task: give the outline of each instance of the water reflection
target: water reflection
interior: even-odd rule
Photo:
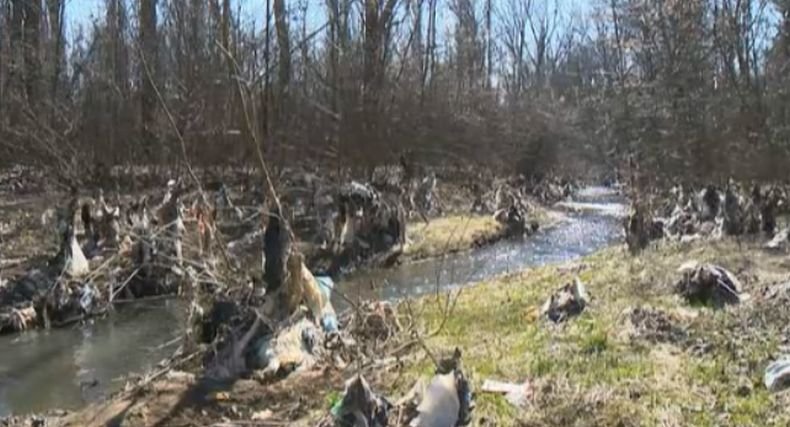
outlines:
[[[0,398],[0,414],[37,412],[53,408],[76,408],[118,390],[123,385],[118,379],[132,372],[144,372],[173,352],[174,347],[154,348],[149,347],[166,342],[178,335],[181,312],[176,301],[162,301],[155,303],[120,308],[110,319],[98,319],[95,323],[72,329],[61,329],[46,331],[31,331],[20,335],[0,337]]]

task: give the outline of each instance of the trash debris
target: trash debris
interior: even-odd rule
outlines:
[[[790,387],[790,355],[785,355],[778,360],[771,363],[766,368],[764,376],[764,384],[768,390],[774,392]]]
[[[206,377],[219,380],[232,380],[238,378],[241,374],[250,370],[250,367],[247,362],[245,356],[248,344],[251,342],[258,332],[262,323],[260,317],[256,316],[254,320],[247,330],[239,339],[239,335],[244,328],[240,328],[236,331],[231,331],[230,335],[225,343],[218,351],[211,363],[206,369]]]
[[[567,284],[553,293],[549,299],[544,304],[541,310],[541,314],[546,316],[552,321],[556,323],[562,322],[570,317],[580,314],[585,308],[589,301],[589,297],[583,284],[577,276],[572,283]]]
[[[228,392],[220,391],[222,392],[217,392],[212,394],[211,396],[212,400],[219,401],[225,401],[230,400],[231,396]]]
[[[325,301],[330,301],[332,292],[334,291],[335,284],[332,278],[328,276],[315,276],[315,280],[317,281],[320,290]]]
[[[700,211],[700,221],[707,221],[712,220],[718,216],[720,212],[721,198],[717,188],[709,184],[702,192],[700,196],[700,204],[702,207]]]
[[[392,406],[388,401],[374,393],[367,382],[360,374],[347,381],[342,399],[330,410],[334,420],[334,426],[341,427],[387,427],[389,412]]]
[[[409,424],[412,427],[455,426],[458,424],[460,405],[456,385],[455,376],[451,373],[436,375],[428,386],[422,400],[417,409],[419,415]]]
[[[254,412],[251,416],[251,420],[254,421],[265,421],[270,419],[273,418],[274,414],[271,410],[267,409],[263,410]]]
[[[323,312],[320,323],[325,333],[332,333],[337,332],[339,327],[337,317],[333,310],[330,312]]]
[[[76,195],[72,195],[67,207],[59,209],[57,213],[57,229],[60,241],[59,251],[52,263],[54,267],[60,268],[70,277],[75,278],[79,278],[88,274],[90,270],[89,263],[82,250],[76,237],[75,221],[76,209],[78,204]]]
[[[680,186],[674,187],[656,212],[642,213],[645,218],[651,214],[664,222],[664,237],[676,239],[686,243],[704,238],[717,239],[723,236],[737,236],[747,234],[754,235],[762,231],[768,236],[773,236],[776,228],[776,219],[779,209],[784,206],[783,191],[778,186],[774,185],[767,189],[759,185],[751,185],[750,191],[744,191],[745,185],[729,179],[725,189],[720,189],[714,185],[708,185],[696,194],[691,189]],[[784,239],[778,238],[765,246],[769,249],[783,249]],[[645,240],[633,239],[629,242],[630,247],[637,248]]]
[[[541,315],[541,307],[536,306],[532,306],[527,309],[525,314],[524,316],[525,320],[529,323],[535,322]]]
[[[420,427],[459,426],[468,424],[473,407],[471,391],[468,381],[465,376],[461,364],[461,352],[457,347],[451,357],[440,361],[437,367],[437,372],[428,385],[416,410],[417,416],[409,423],[409,427]]]
[[[784,228],[777,232],[776,232],[771,240],[764,244],[764,248],[771,250],[775,250],[780,251],[786,250],[788,246],[788,241],[790,238],[790,231],[786,228]]]
[[[266,284],[266,292],[271,293],[280,288],[285,279],[287,272],[287,261],[288,255],[291,251],[292,242],[288,227],[280,218],[280,213],[274,213],[269,218],[265,229],[264,238],[264,280]]]
[[[773,300],[779,298],[783,300],[787,300],[790,296],[790,282],[787,282],[769,286],[764,289],[762,293],[762,298],[765,300]]]
[[[739,280],[730,272],[722,267],[711,264],[700,264],[695,261],[690,261],[680,266],[677,272],[683,275],[676,285],[677,291],[687,300],[695,302],[711,302],[717,305],[740,303],[748,298],[748,294],[743,293],[743,287]]]
[[[762,205],[760,206],[761,224],[761,230],[769,236],[774,234],[776,227],[776,217],[778,208],[784,204],[783,198],[780,191],[776,186],[772,186],[763,199]]]
[[[294,253],[289,255],[287,262],[287,274],[282,291],[285,312],[283,317],[289,316],[295,312],[305,297],[306,283],[309,279],[305,275],[303,269],[303,262],[300,254]]]
[[[0,331],[5,330],[11,330],[15,332],[19,332],[24,331],[32,327],[36,322],[37,315],[35,309],[31,304],[30,306],[18,308],[7,308],[0,312]]]
[[[726,190],[724,198],[724,216],[723,228],[726,234],[731,235],[739,235],[744,233],[744,224],[743,199],[740,194],[739,187],[731,178]]]
[[[486,379],[482,386],[481,391],[490,393],[503,394],[506,400],[513,405],[519,408],[525,408],[534,396],[534,390],[532,385],[528,380],[520,384],[503,382],[489,379]]]
[[[309,368],[315,363],[317,356],[315,352],[317,350],[316,341],[319,334],[316,325],[303,316],[293,323],[279,328],[273,336],[265,336],[257,342],[255,351],[256,359],[254,368],[263,370],[260,376],[271,377],[289,373],[299,369]]]
[[[169,370],[165,375],[167,379],[171,380],[175,380],[184,382],[188,382],[190,383],[195,381],[196,377],[193,373],[176,370]]]
[[[324,293],[321,292],[319,284],[304,262],[303,254],[297,253],[292,255],[288,265],[292,266],[291,274],[299,274],[304,300],[314,319],[317,323],[322,318],[323,308],[328,300],[323,297]]]
[[[94,286],[89,283],[82,287],[82,290],[79,302],[80,307],[84,313],[90,313],[92,309],[94,304],[94,300],[97,296],[98,292]]]

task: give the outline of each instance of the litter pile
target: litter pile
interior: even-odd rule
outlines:
[[[716,239],[725,236],[755,235],[762,234],[775,239],[766,246],[773,249],[785,246],[787,239],[787,231],[777,230],[777,217],[787,205],[785,192],[778,184],[767,187],[754,184],[748,192],[744,190],[745,186],[730,179],[723,189],[715,185],[708,185],[698,191],[689,186],[677,185],[671,189],[668,196],[659,198],[663,201],[654,212],[635,202],[632,214],[626,223],[626,233],[629,239],[629,247],[637,250],[645,247],[647,241],[664,238],[682,241],[688,241],[704,238]]]
[[[590,301],[584,285],[577,277],[573,282],[565,285],[554,292],[541,308],[541,314],[553,322],[560,323],[568,319],[581,313]]]
[[[547,203],[554,203],[561,200],[565,200],[571,197],[573,193],[578,190],[578,185],[572,181],[555,175],[551,175],[542,179],[534,179],[528,184],[529,193],[542,202]]]
[[[132,201],[124,207],[119,204],[111,208],[100,191],[96,200],[88,199],[80,203],[76,188],[52,216],[45,216],[45,222],[51,217],[57,243],[59,251],[44,264],[32,264],[24,273],[9,278],[6,286],[0,288],[0,334],[36,327],[63,326],[94,316],[106,313],[116,302],[152,296],[178,293],[185,281],[184,266],[188,264],[199,271],[203,281],[216,282],[215,275],[203,258],[193,262],[184,256],[184,241],[186,234],[185,220],[190,212],[184,208],[184,190],[176,181],[171,180],[159,206],[148,209],[148,198]]]
[[[743,286],[736,276],[722,267],[711,264],[700,264],[695,261],[690,261],[680,266],[678,271],[682,276],[676,285],[677,292],[688,301],[700,303],[710,303],[716,306],[721,306],[727,304],[736,304],[748,299],[748,294],[743,293]]]
[[[242,288],[218,295],[200,325],[203,342],[210,345],[204,361],[207,377],[221,379],[253,377],[263,381],[273,381],[320,364],[344,368],[359,358],[372,359],[401,329],[396,311],[390,304],[381,302],[362,303],[338,317],[330,301],[335,284],[329,276],[314,276],[306,266],[304,256],[293,248],[288,253],[282,245],[279,254],[269,253],[268,260],[277,258],[285,261],[268,264],[264,275],[268,278],[265,289]],[[270,270],[279,268],[280,263],[285,265],[285,271],[279,275]]]
[[[409,392],[394,404],[374,392],[363,377],[357,375],[348,381],[343,396],[331,410],[331,414],[318,425],[324,427],[403,426],[416,427],[461,426],[469,424],[471,420],[471,413],[474,407],[473,398],[469,384],[462,368],[460,351],[456,349],[452,357],[439,362],[435,374],[427,384],[419,379]]]
[[[338,212],[336,219],[336,225],[333,266],[331,271],[338,271],[342,268],[367,262],[377,265],[391,264],[402,251],[406,233],[406,212],[398,196],[391,193],[381,193],[370,185],[354,181],[341,187],[337,198]]]
[[[785,356],[769,364],[765,371],[764,379],[764,383],[767,389],[771,391],[778,391],[790,387],[790,356]]]
[[[522,236],[537,231],[539,224],[528,217],[531,211],[529,200],[536,197],[531,192],[534,188],[529,185],[524,177],[515,177],[507,179],[494,179],[486,191],[476,183],[473,185],[475,196],[471,209],[472,213],[481,214],[490,214],[499,223],[503,225],[504,235],[511,237]]]

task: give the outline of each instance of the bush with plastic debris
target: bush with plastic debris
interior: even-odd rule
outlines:
[[[679,294],[690,302],[712,304],[716,306],[741,303],[749,298],[748,294],[743,293],[743,286],[736,276],[722,267],[714,264],[701,264],[696,261],[689,261],[678,268],[681,277],[676,285],[676,289]]]

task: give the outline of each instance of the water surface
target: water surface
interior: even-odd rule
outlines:
[[[554,227],[537,233],[524,240],[507,240],[470,252],[462,252],[435,259],[398,266],[388,270],[366,270],[357,272],[341,282],[338,288],[351,299],[368,298],[395,299],[449,289],[498,275],[547,264],[564,262],[584,256],[608,246],[621,239],[621,222],[616,216],[594,211],[579,213],[569,213],[567,219]],[[335,306],[345,306],[342,298],[335,297]]]
[[[106,319],[95,319],[92,323],[72,328],[32,331],[0,338],[0,416],[38,412],[54,408],[73,409],[100,398],[122,387],[124,383],[123,376],[133,372],[145,372],[174,352],[176,344],[158,347],[178,336],[182,323],[181,310],[176,300],[166,300],[118,307],[113,315]]]

